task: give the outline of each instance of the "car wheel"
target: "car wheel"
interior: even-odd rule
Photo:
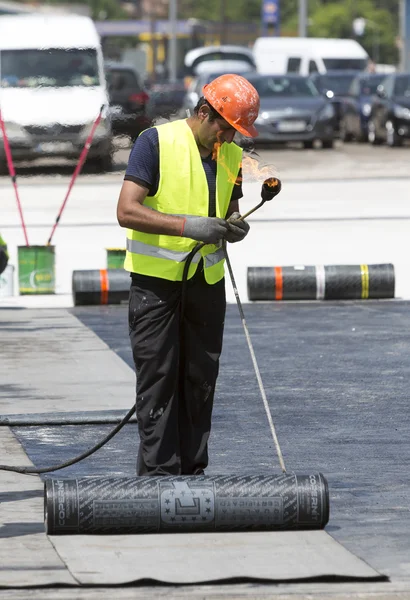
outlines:
[[[322,140],[322,149],[333,149],[334,145],[334,140],[332,139],[330,140]]]
[[[305,149],[312,149],[314,145],[314,144],[313,140],[303,141],[303,145]]]
[[[403,142],[399,135],[397,133],[392,122],[387,120],[386,125],[386,137],[387,145],[390,147],[397,147],[401,146]]]
[[[382,142],[381,138],[376,135],[376,128],[374,122],[370,119],[368,122],[368,142],[373,145],[380,145]]]
[[[340,123],[340,138],[343,143],[347,143],[351,141],[352,141],[353,137],[351,133],[347,131],[346,125],[345,124],[343,120]]]

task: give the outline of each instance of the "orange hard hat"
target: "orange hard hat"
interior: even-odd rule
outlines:
[[[260,99],[257,91],[251,83],[242,76],[234,74],[225,74],[218,77],[208,84],[204,86],[203,91],[204,97],[219,114],[233,127],[238,131],[248,137],[258,137],[258,132],[253,124],[258,115],[260,106]]]

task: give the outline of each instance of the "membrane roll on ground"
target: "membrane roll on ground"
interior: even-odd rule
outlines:
[[[84,305],[95,305],[118,304],[128,301],[130,285],[131,281],[129,272],[119,269],[103,269],[99,270],[74,270],[72,277],[72,288],[73,302],[75,306]]]
[[[283,530],[290,529],[322,529],[327,524],[329,517],[329,495],[327,481],[321,473],[303,474],[283,473],[278,475],[222,476],[108,477],[88,477],[76,479],[46,479],[44,503],[46,532],[51,535],[72,534],[100,534],[180,532]]]
[[[359,265],[329,265],[307,266],[303,265],[276,267],[249,267],[247,274],[248,296],[250,301],[310,300],[363,299],[394,298],[395,290],[395,279],[394,266],[390,264],[378,264],[370,265],[363,264]]]

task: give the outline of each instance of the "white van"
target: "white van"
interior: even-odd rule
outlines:
[[[104,72],[104,66],[100,40],[92,20],[88,17],[73,15],[15,15],[0,17],[0,107],[14,160],[32,160],[38,158],[60,156],[77,159],[103,104],[103,117],[96,130],[88,156],[100,170],[109,170],[112,164],[112,134],[108,114],[109,103]],[[6,159],[0,131],[0,170],[6,171]]]
[[[369,59],[368,54],[357,41],[350,39],[279,37],[263,37],[256,39],[253,48],[254,58],[258,72],[262,74],[276,74],[295,73],[306,76],[314,72],[324,73],[329,70],[342,69],[356,69],[360,71],[366,69]]]

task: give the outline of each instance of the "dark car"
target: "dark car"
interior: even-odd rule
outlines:
[[[110,112],[112,127],[115,135],[126,135],[133,139],[142,131],[150,126],[151,121],[147,112],[147,108],[149,96],[143,86],[138,72],[133,66],[120,63],[106,63],[105,67],[108,90],[110,101]]]
[[[153,84],[149,89],[149,100],[147,106],[147,114],[152,119],[162,118],[169,119],[179,114],[182,108],[186,90],[184,80],[179,80],[175,82],[163,82]]]
[[[315,140],[321,140],[323,148],[332,148],[334,143],[334,110],[332,104],[322,95],[308,78],[298,75],[247,75],[247,78],[258,91],[260,98],[260,110],[255,125],[260,135],[253,142],[260,142],[285,143],[294,141],[303,143],[305,148],[312,148]],[[245,140],[241,138],[240,143],[244,146]]]
[[[338,134],[339,133],[341,113],[341,106],[343,99],[348,93],[351,84],[353,80],[358,74],[358,70],[330,70],[325,73],[312,73],[309,78],[316,86],[319,91],[323,94],[332,102],[335,112],[335,129]]]
[[[343,100],[341,107],[340,132],[341,141],[348,142],[353,139],[363,142],[368,140],[368,122],[373,100],[376,93],[378,85],[385,79],[386,75],[380,74],[361,73],[353,79],[347,95]]]
[[[368,124],[368,139],[371,144],[379,144],[385,142],[392,147],[402,145],[403,141],[410,138],[410,74],[394,73],[385,77],[377,89],[377,94],[372,104]]]

